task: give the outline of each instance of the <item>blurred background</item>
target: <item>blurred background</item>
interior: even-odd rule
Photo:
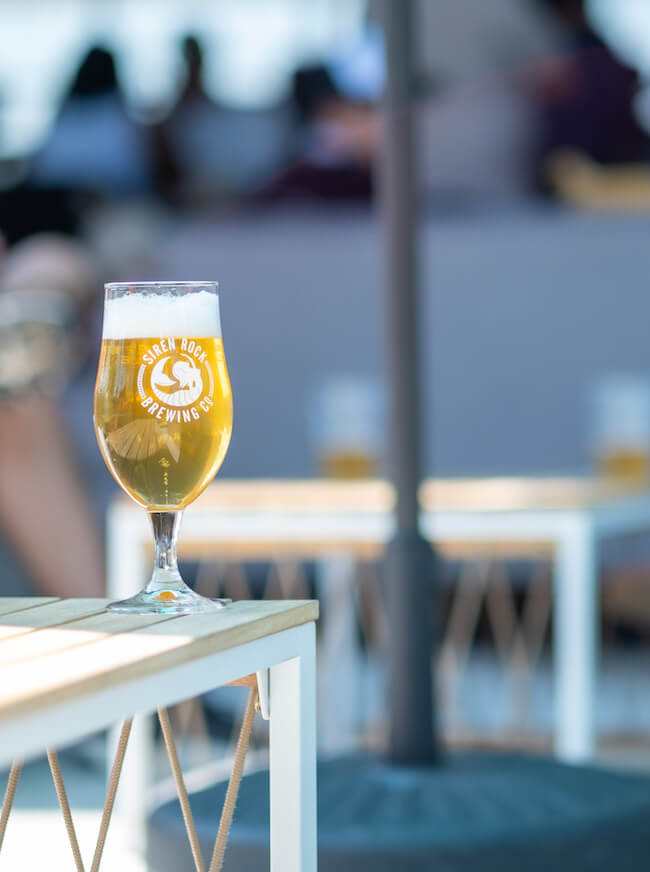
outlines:
[[[121,497],[97,450],[90,411],[100,342],[103,281],[198,278],[219,280],[224,339],[236,404],[233,440],[218,479],[254,480],[261,494],[273,491],[267,480],[376,478],[384,475],[388,410],[385,370],[386,324],[379,164],[383,153],[384,49],[377,4],[360,0],[58,0],[0,0],[0,595],[104,596],[106,512]],[[412,103],[416,127],[424,472],[437,478],[550,481],[573,482],[578,489],[604,479],[639,495],[650,477],[650,260],[650,4],[637,0],[420,0]],[[440,732],[447,746],[550,750],[552,738],[552,557],[537,544],[509,549],[489,542],[467,549],[441,543],[441,654],[436,661]],[[229,548],[186,566],[202,591],[240,597],[320,595],[323,605],[321,644],[327,648],[321,680],[322,751],[385,747],[384,654],[390,623],[381,609],[379,554]],[[646,770],[650,765],[650,531],[638,525],[598,545],[601,662],[595,716],[599,759],[612,766]],[[205,761],[215,743],[226,755],[239,704],[217,694],[179,716],[188,733],[187,759]],[[103,777],[101,741],[70,750],[86,809]],[[36,762],[23,807],[47,806]]]

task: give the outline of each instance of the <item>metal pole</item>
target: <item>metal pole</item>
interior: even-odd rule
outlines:
[[[383,21],[386,47],[385,140],[379,178],[383,202],[387,287],[387,337],[391,413],[389,457],[390,473],[396,492],[396,534],[386,552],[387,599],[391,632],[390,672],[390,760],[395,763],[415,766],[433,762],[435,755],[431,660],[434,626],[434,554],[419,532],[417,491],[420,480],[420,426],[418,314],[416,252],[417,210],[414,176],[414,143],[411,101],[413,80],[413,0],[383,0]]]

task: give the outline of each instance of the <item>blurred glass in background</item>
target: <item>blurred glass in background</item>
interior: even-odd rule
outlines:
[[[650,375],[613,374],[602,378],[595,384],[593,392],[593,419],[592,448],[598,471],[607,478],[631,486],[642,487],[647,484],[650,474]]]
[[[316,391],[313,401],[310,418],[312,438],[316,449],[317,468],[325,478],[354,479],[374,477],[380,473],[384,446],[385,427],[381,389],[374,379],[351,375],[331,378]]]

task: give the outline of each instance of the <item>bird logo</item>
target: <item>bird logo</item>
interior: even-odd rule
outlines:
[[[191,405],[200,397],[203,391],[203,381],[200,370],[196,366],[189,354],[179,353],[173,353],[160,358],[156,363],[151,373],[151,387],[159,403],[178,408]]]

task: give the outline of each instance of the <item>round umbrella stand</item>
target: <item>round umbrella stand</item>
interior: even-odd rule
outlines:
[[[644,778],[620,775],[591,768],[565,765],[540,757],[478,754],[449,755],[439,767],[412,768],[389,765],[385,760],[361,755],[320,762],[318,771],[319,809],[319,872],[490,872],[562,872],[634,872],[646,868],[650,842],[650,782]],[[255,872],[269,868],[269,778],[267,770],[244,777],[222,872]],[[148,833],[148,867],[153,872],[187,872],[194,868],[178,801],[163,805],[151,816]],[[204,856],[210,857],[227,784],[222,782],[190,797]]]

